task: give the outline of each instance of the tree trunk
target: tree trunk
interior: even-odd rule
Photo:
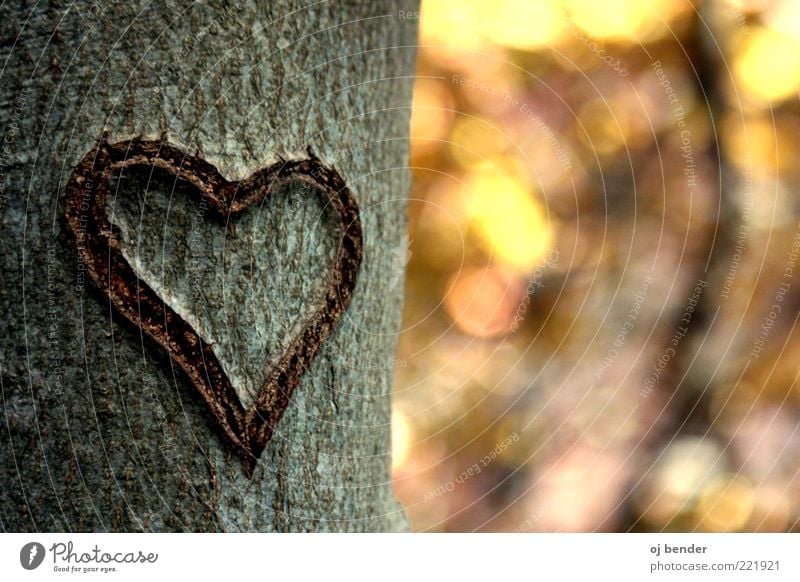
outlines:
[[[416,24],[397,13],[416,8],[391,2],[301,3],[293,0],[201,3],[158,1],[62,3],[0,8],[3,44],[2,155],[2,285],[0,296],[6,328],[0,340],[2,399],[0,524],[5,531],[381,531],[407,528],[405,518],[391,491],[389,441],[392,364],[401,314],[403,257],[406,249],[407,138]],[[161,139],[214,165],[227,180],[240,180],[281,159],[308,159],[308,148],[328,167],[334,166],[358,202],[363,233],[363,258],[351,304],[297,386],[251,477],[176,362],[108,304],[108,297],[90,285],[65,218],[64,189],[77,163],[103,139],[112,144],[134,138]],[[119,230],[123,257],[148,285],[208,341],[245,407],[256,396],[264,378],[321,300],[337,245],[335,222],[323,199],[291,185],[229,224],[204,218],[197,200],[179,193],[166,181],[144,176],[116,179],[107,204],[108,219]]]

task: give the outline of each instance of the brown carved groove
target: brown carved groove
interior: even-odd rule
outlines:
[[[78,256],[93,283],[121,315],[159,345],[177,363],[205,404],[222,433],[242,456],[246,475],[251,478],[258,459],[272,435],[302,377],[350,304],[362,258],[362,233],[357,202],[338,173],[322,164],[310,151],[308,159],[291,161],[281,160],[241,181],[227,181],[213,165],[166,142],[132,139],[112,144],[103,141],[84,156],[71,175],[66,187],[65,212],[67,223],[77,242]],[[341,237],[323,300],[299,334],[293,338],[278,362],[267,374],[265,383],[251,407],[245,409],[211,346],[144,281],[140,279],[123,255],[119,229],[108,220],[107,205],[112,177],[125,173],[166,176],[175,179],[176,190],[206,201],[211,215],[223,225],[267,198],[282,185],[301,182],[320,194],[335,211],[339,224]]]

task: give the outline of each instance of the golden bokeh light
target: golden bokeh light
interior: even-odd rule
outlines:
[[[748,480],[741,476],[726,474],[716,476],[705,488],[700,495],[696,511],[696,517],[699,527],[707,531],[736,531],[742,529],[747,523],[753,510],[754,502],[753,489]]]
[[[452,4],[441,0],[425,0],[422,4],[421,38],[425,44],[443,45],[446,50],[488,51],[493,44],[521,50],[535,50],[558,41],[565,28],[565,14],[558,0],[543,0],[539,2],[531,2],[524,0],[502,0],[492,3],[487,3],[468,0],[459,4],[458,10],[454,10]]]
[[[693,511],[704,488],[718,474],[722,472],[723,458],[719,447],[713,440],[694,437],[684,437],[668,445],[662,453],[650,477],[651,482],[640,502],[641,510],[650,522],[663,524],[671,522],[679,516]]]
[[[800,37],[800,4],[795,0],[784,0],[776,6],[768,11],[765,15],[767,22],[772,29],[791,38],[796,38]],[[763,3],[759,8],[763,10]]]
[[[792,493],[782,486],[774,486],[760,484],[753,492],[753,506],[750,519],[747,525],[747,531],[751,531],[766,532],[778,532],[785,531],[791,527],[791,521],[796,512],[793,506]]]
[[[395,469],[401,466],[405,463],[409,456],[412,434],[411,424],[406,414],[401,410],[395,407],[392,413],[391,430],[392,467]]]
[[[480,51],[488,48],[486,41],[481,33],[481,3],[474,0],[463,0],[456,10],[450,1],[444,0],[424,0],[421,5],[420,36],[423,45],[438,45],[442,51],[451,50],[461,50]]]
[[[451,318],[463,332],[479,337],[487,338],[504,334],[510,331],[524,292],[524,287],[520,281],[501,269],[494,267],[487,268],[468,268],[454,275],[449,283],[444,302],[445,309]]]
[[[487,38],[500,45],[521,50],[535,50],[553,44],[559,39],[566,27],[566,21],[564,11],[557,0],[498,0],[500,1],[482,3],[480,14],[481,29]]]
[[[649,40],[669,30],[669,21],[689,8],[688,2],[668,0],[607,0],[601,3],[594,0],[563,0],[574,23],[588,35],[596,39],[618,41],[623,40],[641,42]]]
[[[735,61],[735,72],[741,88],[755,100],[768,103],[780,101],[797,94],[800,80],[800,41],[779,32],[763,28],[757,28],[745,39],[744,44]]]
[[[552,224],[548,218],[542,205],[535,195],[531,184],[524,179],[520,172],[514,171],[515,162],[506,160],[496,160],[495,162],[482,164],[468,174],[463,187],[465,208],[471,223],[481,237],[493,259],[516,269],[531,270],[538,266],[550,248]]]
[[[537,529],[541,531],[577,532],[590,530],[593,524],[599,523],[608,512],[608,497],[598,494],[599,490],[614,486],[614,479],[620,475],[623,457],[619,454],[606,452],[584,443],[579,443],[555,460],[542,477],[537,480],[542,509],[538,516]]]
[[[608,0],[602,3],[591,0],[500,0],[489,3],[470,0],[460,3],[457,10],[445,0],[424,0],[422,7],[421,38],[426,43],[443,45],[446,50],[456,49],[474,51],[490,50],[491,45],[526,51],[541,50],[563,41],[569,35],[570,27],[575,26],[589,36],[597,40],[639,42],[651,41],[669,32],[675,19],[693,9],[689,0]]]
[[[657,531],[786,531],[799,522],[793,448],[797,416],[788,404],[778,417],[767,406],[797,398],[796,368],[786,378],[774,379],[771,352],[734,387],[728,382],[751,348],[775,295],[775,282],[796,273],[794,245],[800,133],[796,131],[800,82],[800,0],[724,0],[714,5],[690,0],[512,0],[480,1],[423,0],[411,133],[413,185],[408,227],[415,249],[408,270],[404,329],[398,348],[410,365],[397,370],[400,410],[394,413],[392,445],[397,479],[415,528],[438,531],[489,530],[585,530],[629,528]],[[689,334],[714,333],[730,350],[684,340],[674,347],[676,370],[712,362],[727,373],[714,379],[691,421],[706,424],[704,433],[678,429],[684,409],[672,398],[679,375],[661,374],[649,400],[633,397],[668,347],[651,331],[663,328],[658,310],[685,310],[685,294],[666,290],[702,263],[730,281],[724,299],[705,292],[701,298],[728,313],[716,320],[692,319]],[[635,310],[636,323],[624,345],[594,314],[629,313],[628,299],[638,291],[638,266],[648,265],[654,282]],[[438,495],[463,469],[514,431],[526,437],[491,463],[482,474]],[[798,337],[785,308],[769,337],[773,352]],[[504,484],[531,489],[527,500],[509,504]],[[711,256],[701,247],[726,239],[725,251]],[[611,371],[590,378],[604,355]],[[716,327],[722,320],[742,323],[737,331]],[[521,406],[523,391],[538,399]],[[531,290],[544,276],[543,292]],[[645,448],[630,444],[652,438]]]

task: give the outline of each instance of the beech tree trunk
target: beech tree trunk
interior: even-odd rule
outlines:
[[[1,288],[4,330],[0,343],[3,418],[0,433],[0,527],[6,531],[378,531],[406,529],[405,517],[391,490],[389,440],[391,386],[396,335],[400,325],[406,233],[408,123],[415,58],[416,23],[397,14],[416,10],[413,2],[306,2],[254,0],[241,2],[52,2],[1,7],[3,97],[0,102],[2,190]],[[241,179],[279,159],[308,158],[307,147],[327,166],[335,166],[359,203],[365,251],[351,305],[298,386],[251,479],[176,365],[110,307],[108,301],[86,281],[64,218],[64,188],[74,165],[104,137],[111,143],[133,138],[161,138],[210,162],[229,180]],[[156,181],[123,179],[116,183],[107,213],[121,234],[124,256],[142,279],[208,338],[243,402],[254,397],[269,367],[319,301],[337,243],[329,208],[301,188],[289,188],[229,226],[198,218],[198,203]]]

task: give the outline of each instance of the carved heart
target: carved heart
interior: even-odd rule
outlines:
[[[293,391],[350,303],[362,257],[362,234],[357,203],[337,172],[324,166],[309,150],[309,159],[293,161],[281,160],[241,181],[227,181],[212,165],[165,142],[135,139],[112,144],[104,141],[87,153],[72,173],[66,188],[65,212],[68,225],[76,239],[79,259],[94,284],[118,312],[163,348],[185,373],[189,381],[204,401],[223,434],[243,456],[246,475],[251,477],[257,461],[289,403]],[[144,281],[140,279],[123,254],[119,228],[109,220],[107,208],[111,179],[123,172],[158,173],[174,179],[177,190],[205,201],[211,214],[223,225],[265,199],[282,185],[299,182],[322,194],[339,219],[341,238],[330,273],[330,281],[321,304],[272,368],[267,371],[265,383],[249,408],[245,409],[210,344]]]

